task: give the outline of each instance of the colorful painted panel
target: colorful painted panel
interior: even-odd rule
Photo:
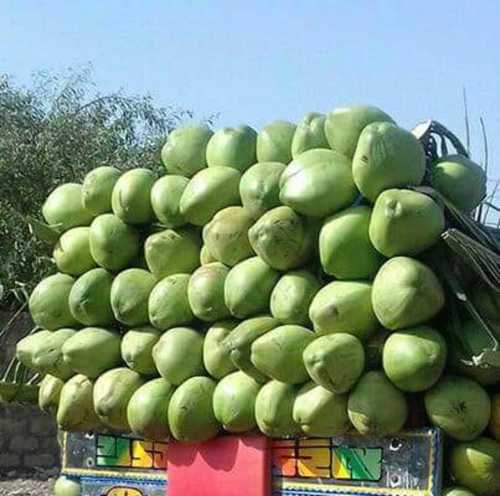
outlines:
[[[111,434],[98,434],[68,433],[63,436],[63,446],[62,469],[65,474],[77,476],[103,476],[137,478],[156,479],[165,480],[167,467],[167,442],[153,442],[135,438],[131,436]]]
[[[81,481],[82,495],[85,496],[165,496],[165,482],[161,481],[139,481],[135,480],[106,478],[87,477],[83,477]]]
[[[435,496],[440,494],[442,450],[440,432],[433,429],[404,433],[392,438],[369,438],[355,435],[336,438],[280,440],[273,443],[273,494],[277,496],[327,494],[361,496],[375,495],[384,496]]]
[[[355,435],[335,438],[313,439],[274,440],[272,444],[272,462],[273,496],[302,496],[325,495],[358,496],[440,496],[442,461],[442,443],[440,431],[434,428],[410,432],[401,433],[394,437],[382,438],[365,437]],[[161,486],[166,492],[167,464],[167,443],[154,443],[124,435],[100,434],[93,435],[79,434],[66,434],[63,443],[63,472],[71,476],[84,478],[89,489],[82,496],[157,496],[143,485],[149,480],[156,490]],[[142,484],[142,493],[120,490],[124,487],[132,488],[130,480]],[[114,484],[115,492],[108,493],[110,481]],[[99,493],[97,488],[100,483],[104,492]],[[121,484],[125,479],[130,486]]]

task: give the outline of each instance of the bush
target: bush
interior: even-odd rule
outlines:
[[[51,249],[32,236],[26,222],[27,215],[39,218],[39,209],[49,192],[61,183],[80,181],[88,171],[102,165],[113,166],[122,170],[140,167],[161,170],[160,151],[166,135],[184,119],[193,117],[191,112],[171,107],[157,107],[150,96],[125,95],[122,91],[102,95],[95,90],[90,68],[57,75],[42,73],[34,76],[30,87],[19,87],[8,75],[0,75],[0,240],[0,286],[5,287],[0,299],[0,305],[12,304],[30,292],[35,282],[46,276],[52,270]]]

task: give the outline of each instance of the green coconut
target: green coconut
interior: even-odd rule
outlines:
[[[330,148],[344,155],[349,158],[353,158],[361,133],[365,127],[374,122],[385,122],[394,123],[393,119],[387,114],[377,107],[364,105],[355,105],[351,106],[338,108],[328,114],[325,123],[324,131]]]
[[[290,122],[281,120],[276,120],[262,128],[257,135],[256,152],[258,162],[280,162],[287,165],[292,159],[292,143],[296,128],[296,125]]]
[[[150,196],[153,185],[155,181],[155,175],[151,170],[143,168],[135,168],[124,173],[118,180],[113,188],[112,197],[112,205],[113,213],[123,220],[126,224],[145,224],[150,222],[153,217],[153,213]]]
[[[319,237],[319,252],[322,268],[328,274],[342,280],[357,279],[372,279],[376,274],[384,260],[383,256],[376,250],[369,238],[369,228],[372,211],[369,206],[355,206],[346,209],[324,220]]]
[[[251,361],[256,368],[265,375],[271,378],[285,383],[296,384],[300,384],[308,381],[308,374],[303,361],[302,354],[304,350],[315,338],[315,334],[308,329],[304,327],[296,325],[282,325],[271,330],[254,341],[251,345]]]
[[[140,243],[138,232],[131,226],[127,225],[118,217],[112,214],[104,214],[97,217],[92,223],[90,227],[90,249],[92,256],[98,265],[111,271],[119,271],[129,266],[139,253]]]
[[[453,375],[446,375],[431,389],[425,395],[425,407],[429,418],[432,424],[440,428],[449,436],[460,441],[470,441],[479,436],[487,427],[490,419],[491,409],[491,403],[487,391],[475,381],[464,377]]]
[[[348,395],[334,393],[312,382],[308,382],[298,391],[293,408],[293,418],[296,424],[299,425],[303,433],[309,437],[329,437],[342,435],[346,433],[350,426],[347,409]]]
[[[56,415],[62,388],[64,384],[63,380],[57,377],[47,374],[40,383],[38,397],[38,405],[41,410],[52,415]]]
[[[95,216],[82,205],[82,185],[75,183],[68,183],[59,186],[49,194],[42,208],[42,214],[47,224],[48,224],[59,232],[62,233],[74,227],[91,225],[90,224]]]
[[[112,211],[111,201],[113,188],[121,175],[121,171],[112,166],[102,166],[94,169],[85,176],[82,189],[82,201],[83,207],[94,215],[99,215]]]
[[[243,319],[267,311],[269,307],[269,300],[273,289],[279,278],[279,273],[272,268],[259,257],[253,257],[239,263],[231,269],[227,275],[224,288],[224,299],[227,307],[233,316]]]
[[[500,443],[484,436],[472,441],[454,444],[451,448],[449,455],[449,468],[451,476],[458,484],[471,490],[479,496],[497,496],[500,492]]]
[[[155,182],[151,190],[151,203],[153,211],[160,223],[166,227],[171,228],[179,227],[186,224],[186,220],[180,212],[180,200],[183,193],[189,182],[188,178],[178,175],[168,175],[162,177]]]
[[[378,319],[384,327],[394,330],[410,327],[423,323],[434,317],[443,307],[445,299],[444,291],[441,284],[432,270],[421,262],[408,257],[395,257],[384,263],[375,278],[373,284],[372,299],[373,309]]]
[[[207,224],[216,213],[226,207],[240,204],[239,189],[239,183],[241,176],[240,172],[231,167],[210,167],[199,172],[192,178],[182,194],[180,202],[180,213],[192,224],[200,226]]]
[[[316,228],[315,224],[299,215],[289,207],[281,206],[268,211],[250,228],[248,235],[252,248],[262,260],[275,269],[284,271],[296,268],[306,263],[313,253],[316,237]]]
[[[111,291],[111,304],[115,318],[120,322],[130,327],[140,326],[147,323],[149,319],[148,308],[148,300],[151,292],[156,283],[154,275],[144,269],[132,268],[119,273],[115,278],[112,284]]]
[[[242,207],[234,206],[228,207],[216,213],[210,222],[203,228],[203,240],[210,253],[216,260],[229,266],[233,266],[254,254],[248,238],[248,231],[253,223],[251,215]]]
[[[212,255],[207,247],[208,246],[202,245],[202,247],[200,251],[200,265],[206,265],[213,262],[217,262],[217,260]]]
[[[255,130],[245,124],[234,128],[226,127],[221,129],[214,133],[207,145],[206,156],[207,163],[209,167],[220,166],[229,167],[242,172],[257,161],[256,154],[257,134]]]
[[[253,430],[256,426],[255,413],[255,406],[256,398],[261,386],[258,382],[241,371],[237,371],[226,376],[218,382],[213,395],[213,403],[214,413],[217,420],[227,432],[236,433],[242,433]]]
[[[86,377],[82,375],[75,375],[64,384],[61,390],[56,418],[58,426],[62,431],[79,432],[95,431],[101,428],[102,425],[94,410],[93,391],[93,383]]]
[[[50,330],[55,330],[64,327],[76,326],[77,322],[72,315],[69,308],[68,300],[71,289],[75,281],[71,276],[64,274],[58,273],[42,279],[33,290],[29,299],[29,309],[33,322],[38,326]]]
[[[102,268],[96,268],[89,271],[78,278],[73,285],[69,294],[69,308],[72,315],[79,323],[88,326],[106,326],[112,323],[114,319],[110,296],[113,277],[109,272]]]
[[[53,257],[57,267],[60,272],[69,274],[74,276],[78,276],[94,268],[96,264],[90,252],[90,244],[89,240],[90,232],[90,227],[75,227],[62,234],[57,243],[53,251]]]
[[[307,216],[323,218],[351,205],[358,195],[357,190],[352,177],[350,160],[339,153],[331,150],[321,149],[311,149],[298,156],[294,160],[285,170],[280,179],[280,199],[282,203],[292,208],[297,212]]]
[[[476,496],[475,494],[468,490],[464,488],[460,487],[450,487],[444,489],[443,496]]]
[[[459,374],[464,375],[475,380],[486,387],[500,383],[500,367],[490,366],[489,367],[477,366],[471,363],[471,357],[481,355],[486,349],[491,349],[492,345],[491,339],[479,323],[474,320],[469,320],[462,323],[460,330],[461,337],[470,349],[470,355],[468,350],[464,357],[460,344],[454,340],[450,341],[450,357],[449,364],[450,368]]]
[[[76,373],[84,375],[92,380],[106,371],[121,365],[120,343],[121,339],[120,334],[114,330],[95,327],[88,327],[79,331],[67,340],[62,347],[62,352],[65,364],[69,367]]]
[[[275,438],[294,437],[300,435],[300,426],[294,421],[293,414],[294,405],[297,394],[297,386],[273,380],[266,383],[260,390],[257,396],[255,407],[255,415],[257,424],[261,432],[266,436]]]
[[[310,343],[303,352],[303,361],[309,375],[313,381],[327,390],[338,394],[345,393],[351,390],[363,372],[365,364],[365,354],[363,345],[357,337],[344,333],[337,333],[319,337]]]
[[[447,354],[446,340],[438,331],[426,326],[401,330],[390,335],[385,343],[383,351],[383,365],[384,371],[388,378],[400,389],[407,392],[419,392],[427,390],[438,381],[445,367]]]
[[[369,282],[357,281],[333,281],[321,289],[314,298],[309,309],[309,315],[316,332],[320,334],[345,333],[351,334],[363,340],[369,337],[379,325],[372,306],[372,286]]]
[[[56,479],[53,490],[54,492],[54,496],[81,496],[81,485],[78,479],[72,479],[65,476],[61,476]]]
[[[270,304],[271,314],[277,319],[285,324],[310,325],[308,313],[309,307],[316,293],[320,290],[321,284],[315,276],[308,271],[304,270],[289,271],[281,277],[275,286],[271,294]]]
[[[267,211],[280,205],[279,194],[279,179],[286,166],[278,162],[261,162],[250,167],[242,176],[239,186],[239,190],[243,207],[256,220]]]
[[[153,359],[157,369],[161,376],[173,385],[179,385],[191,377],[203,375],[205,372],[203,364],[203,344],[204,338],[202,334],[195,330],[187,327],[177,327],[169,330],[162,335],[158,342],[154,345],[152,353]]]
[[[428,195],[411,190],[399,189],[390,189],[383,192],[378,196],[374,206],[369,229],[370,240],[378,251],[388,258],[400,255],[417,255],[437,243],[445,227],[445,220],[442,208]]]
[[[441,193],[458,208],[468,213],[475,209],[481,202],[486,195],[487,185],[486,187],[487,178],[486,173],[480,165],[461,155],[447,155],[442,157],[432,166],[430,179],[432,186]]]
[[[19,361],[28,368],[41,374],[49,374],[59,378],[65,380],[74,375],[72,370],[63,359],[63,355],[62,348],[64,343],[78,333],[74,329],[62,328],[54,331],[41,330],[25,337],[18,342],[16,348],[16,356]]]
[[[280,322],[270,316],[263,315],[245,320],[235,327],[222,342],[222,346],[228,353],[233,364],[239,369],[259,382],[265,382],[269,379],[255,367],[251,360],[251,346],[254,341],[279,325]]]
[[[214,133],[205,125],[191,125],[176,129],[169,133],[167,141],[161,151],[161,158],[168,174],[177,174],[183,176],[190,177],[206,166],[206,154],[207,144]]]
[[[312,112],[306,114],[299,122],[296,128],[293,138],[291,148],[292,157],[295,158],[302,153],[311,149],[319,149],[323,148],[328,149],[329,147],[325,134],[325,126],[326,116],[323,114]]]
[[[127,407],[127,419],[131,429],[132,433],[139,437],[156,441],[164,440],[170,435],[170,431],[168,423],[168,408],[170,400],[175,389],[169,382],[162,378],[157,378],[146,383],[137,389],[132,396]]]
[[[145,253],[145,257],[149,270],[159,279],[166,277],[173,274],[184,273],[190,273],[201,264],[199,261],[201,245],[201,241],[197,232],[191,227],[168,229],[151,235],[146,239],[144,247]]]
[[[405,397],[389,380],[382,371],[369,371],[363,375],[349,395],[348,404],[348,413],[350,421],[357,431],[363,435],[378,436],[385,436],[396,433],[401,430],[406,421],[408,413],[408,406]]]
[[[225,339],[238,324],[238,321],[230,320],[215,322],[208,330],[205,336],[203,350],[203,359],[204,367],[211,376],[216,379],[220,379],[237,370],[236,366],[231,360],[230,354],[231,350],[223,344]]]
[[[229,317],[230,313],[224,301],[224,286],[229,270],[225,265],[219,262],[214,262],[199,267],[190,277],[187,289],[187,293],[189,305],[194,315],[203,321],[212,322]]]
[[[216,385],[214,381],[207,377],[192,377],[179,386],[174,392],[170,400],[168,408],[168,417],[171,433],[176,440],[187,443],[196,443],[208,440],[216,436],[219,432],[220,426],[215,416],[213,406],[213,397]]]
[[[470,297],[474,305],[482,317],[487,320],[496,324],[500,323],[500,292],[496,292],[481,282],[477,282],[470,291]]]
[[[188,286],[190,278],[190,274],[175,274],[166,277],[156,284],[149,297],[148,307],[149,311],[149,320],[156,328],[163,331],[176,326],[188,324],[193,320],[194,316],[189,304],[188,295]]]
[[[145,383],[145,379],[135,371],[123,367],[109,370],[99,377],[94,384],[93,396],[95,411],[102,422],[111,429],[127,432],[131,431],[127,416],[127,407],[130,400],[134,393]]]
[[[490,398],[491,402],[491,415],[488,428],[489,433],[495,440],[500,441],[500,391],[492,393]]]
[[[359,138],[352,164],[352,172],[355,184],[365,197],[374,202],[383,191],[388,189],[420,184],[424,177],[426,160],[424,150],[417,138],[411,133],[389,122],[373,122],[364,128]]]
[[[121,356],[129,368],[145,376],[158,375],[152,355],[153,348],[160,338],[161,332],[150,326],[146,326],[128,330],[122,337],[121,346]]]

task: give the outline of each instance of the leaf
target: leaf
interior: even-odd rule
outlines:
[[[28,224],[31,234],[41,241],[42,241],[52,246],[56,244],[60,236],[59,232],[52,226],[39,221],[34,218],[30,216],[26,216],[26,221]]]

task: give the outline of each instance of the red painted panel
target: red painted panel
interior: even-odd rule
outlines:
[[[271,496],[271,477],[270,442],[265,436],[222,436],[204,443],[191,445],[176,443],[169,444],[168,453],[168,496]]]

